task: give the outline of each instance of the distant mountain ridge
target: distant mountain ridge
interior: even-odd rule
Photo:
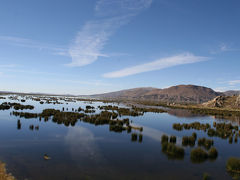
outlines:
[[[229,96],[240,95],[240,91],[234,90],[230,90],[223,93],[227,96]]]
[[[129,99],[146,100],[159,101],[163,102],[178,103],[201,103],[209,101],[213,99],[218,96],[224,95],[223,93],[217,92],[209,88],[201,86],[191,85],[179,85],[163,89],[154,88],[150,87],[144,88],[136,88],[113,92],[101,94],[92,95],[91,97],[121,99]]]

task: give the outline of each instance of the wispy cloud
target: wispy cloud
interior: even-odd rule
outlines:
[[[5,42],[11,45],[22,47],[32,48],[40,50],[44,50],[51,51],[52,54],[59,55],[65,55],[69,56],[68,51],[68,49],[64,47],[62,47],[55,45],[48,44],[35,41],[30,39],[18,37],[12,36],[0,36],[0,40],[1,42]]]
[[[221,43],[219,46],[220,51],[224,52],[229,51],[236,51],[239,49],[235,49],[233,48],[229,45],[225,43]]]
[[[128,76],[145,72],[153,71],[180,65],[187,64],[195,63],[209,59],[206,57],[196,56],[190,53],[184,53],[174,56],[168,57],[153,61],[152,62],[139,65],[131,67],[125,68],[121,70],[108,73],[106,73],[102,76],[104,77],[109,78],[116,78]]]
[[[0,64],[0,68],[14,68],[18,66],[19,65],[13,64]]]
[[[232,80],[228,82],[228,84],[233,86],[239,84],[240,84],[240,80]]]
[[[212,54],[216,54],[226,52],[236,51],[240,51],[240,49],[236,48],[233,48],[231,44],[225,43],[220,43],[217,48],[214,49],[209,52]]]
[[[132,18],[138,14],[144,9],[148,8],[151,4],[153,0],[130,0],[132,1],[126,0],[100,0],[96,3],[95,10],[95,20],[89,21],[84,25],[82,29],[78,32],[75,38],[73,43],[69,49],[69,53],[73,61],[68,66],[84,66],[92,63],[96,61],[100,57],[107,57],[109,56],[101,52],[109,39],[118,28],[128,23]]]

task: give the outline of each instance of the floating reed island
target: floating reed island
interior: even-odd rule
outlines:
[[[132,133],[131,136],[131,141],[133,142],[137,142],[137,140],[140,144],[141,143],[143,139],[143,135],[142,134]]]
[[[213,146],[214,142],[213,140],[204,138],[200,138],[199,140],[198,138],[198,146],[201,146],[208,150]]]
[[[44,109],[42,113],[38,113],[20,112],[14,111],[13,110],[12,115],[20,117],[29,118],[39,118],[40,122],[43,118],[45,122],[46,121],[50,119],[55,123],[59,124],[63,124],[66,126],[75,126],[75,125],[78,121],[82,121],[88,123],[96,125],[94,126],[101,125],[109,125],[109,131],[117,132],[119,133],[120,132],[127,131],[127,133],[131,133],[133,131],[143,132],[143,127],[136,127],[132,125],[130,125],[130,121],[129,118],[119,119],[118,118],[119,114],[115,112],[111,111],[108,111],[104,110],[97,114],[81,113],[82,109],[77,109],[81,112],[70,112],[62,111],[54,109]],[[142,134],[138,134],[136,139],[134,134],[133,136],[132,134],[132,141],[137,141],[142,142],[143,136]],[[32,130],[38,130],[39,126],[30,125],[29,129]],[[94,107],[87,106],[87,110],[94,110]],[[82,111],[85,112],[86,110]],[[20,124],[20,119],[19,122]]]
[[[214,147],[213,147],[207,151],[206,151],[200,147],[198,147],[196,148],[191,150],[191,152],[190,157],[192,162],[195,163],[201,163],[206,161],[207,160],[215,160],[218,156],[218,152],[216,148]]]
[[[227,161],[226,165],[226,169],[229,174],[234,178],[232,179],[239,179],[240,175],[240,158],[232,157],[230,157]]]
[[[206,124],[202,124],[198,122],[194,122],[189,124],[184,123],[182,124],[178,123],[174,123],[173,125],[173,129],[178,130],[176,131],[188,130],[192,129],[197,130],[201,130],[205,131],[209,129],[210,127],[211,129],[211,125],[207,123]]]
[[[130,108],[126,108],[115,106],[109,105],[107,106],[98,106],[98,107],[100,110],[113,111],[117,112],[119,115],[120,116],[141,116],[145,114],[143,113],[150,112],[161,113],[168,112],[164,110],[159,108],[141,108],[134,106],[133,106]]]
[[[165,155],[166,154],[169,159],[176,159],[180,160],[184,159],[185,152],[183,148],[175,145],[176,141],[176,137],[175,136],[171,136],[170,138],[166,135],[162,135],[161,139],[162,151]]]
[[[192,136],[183,136],[182,141],[182,145],[185,146],[191,146],[191,147],[195,146],[195,142],[197,138],[197,134],[195,133],[193,133]]]
[[[30,105],[23,105],[19,103],[15,103],[5,102],[1,104],[0,105],[0,110],[9,110],[10,108],[14,108],[15,110],[19,110],[30,109],[30,110],[34,109],[34,106]]]
[[[174,123],[172,127],[173,127],[174,130],[180,131],[193,129],[196,130],[202,130],[207,133],[208,136],[211,137],[218,137],[224,139],[229,139],[229,141],[230,145],[233,141],[236,143],[238,142],[238,138],[240,134],[239,127],[238,125],[233,125],[230,123],[218,123],[214,122],[213,125],[213,127],[211,127],[211,125],[207,123],[208,124],[202,124],[198,122],[194,122],[194,123],[187,124],[183,123],[183,124],[178,123]]]

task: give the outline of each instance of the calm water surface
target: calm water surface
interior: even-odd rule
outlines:
[[[126,132],[118,133],[109,131],[109,125],[97,126],[79,121],[74,127],[61,125],[54,123],[50,120],[46,122],[35,119],[28,119],[10,116],[11,110],[0,111],[0,160],[7,164],[7,169],[19,179],[38,180],[52,180],[56,179],[60,180],[95,179],[195,179],[202,179],[203,173],[208,173],[214,179],[232,179],[225,170],[226,161],[230,156],[240,157],[240,148],[239,143],[230,145],[227,140],[223,140],[219,138],[209,138],[214,140],[214,145],[218,150],[219,154],[217,159],[213,162],[209,161],[199,164],[193,164],[190,159],[190,147],[185,148],[185,155],[184,160],[169,160],[167,156],[161,151],[161,136],[164,134],[177,136],[177,144],[181,145],[181,137],[185,135],[190,135],[195,131],[199,137],[207,137],[203,131],[187,130],[179,132],[172,129],[172,123],[189,123],[196,122],[212,124],[214,121],[218,122],[229,121],[208,116],[195,116],[182,110],[172,111],[171,114],[163,113],[145,113],[144,116],[134,117],[129,117],[133,122],[134,125],[143,127],[143,142],[131,142],[131,135]],[[39,104],[39,102],[28,100],[24,104],[29,104],[35,106],[34,110],[22,110],[25,112],[36,112],[40,113],[43,109],[49,108],[53,108],[61,110],[63,107],[71,109],[80,107],[84,108],[89,104],[82,102],[58,104]],[[39,131],[29,129],[30,124],[39,125]],[[22,126],[20,130],[17,129],[17,119],[21,119]],[[42,158],[46,152],[52,159],[47,161]],[[5,102],[15,102],[8,99],[2,99],[0,103]],[[103,103],[97,102],[90,105],[94,106],[103,105]]]

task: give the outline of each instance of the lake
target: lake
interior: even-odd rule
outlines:
[[[173,129],[173,123],[194,123],[192,122],[209,123],[212,127],[214,122],[220,123],[225,122],[230,122],[235,125],[239,125],[239,121],[235,120],[219,119],[212,116],[205,116],[195,115],[185,110],[172,110],[168,113],[157,113],[147,112],[142,116],[123,116],[120,118],[129,118],[133,125],[139,127],[143,127],[143,132],[133,129],[132,133],[142,134],[142,141],[132,141],[131,133],[126,131],[120,132],[109,131],[109,125],[96,125],[78,120],[74,126],[54,123],[51,119],[45,122],[44,120],[39,121],[39,118],[31,118],[27,119],[11,115],[10,113],[17,110],[12,109],[6,110],[0,110],[0,160],[7,164],[7,169],[18,179],[38,180],[42,179],[46,180],[61,179],[65,180],[90,179],[190,179],[202,179],[204,173],[208,173],[212,179],[233,179],[226,170],[226,162],[229,157],[240,157],[240,142],[229,144],[228,139],[222,139],[218,137],[208,137],[207,132],[190,129],[190,130],[177,131]],[[167,155],[162,151],[161,138],[163,134],[170,136],[174,134],[177,138],[177,145],[182,147],[182,136],[191,136],[193,132],[196,132],[198,138],[204,137],[214,140],[214,146],[218,151],[218,155],[217,159],[213,161],[207,160],[201,163],[193,163],[190,158],[191,146],[184,147],[185,154],[183,159],[169,159]],[[80,107],[84,108],[88,105],[95,106],[97,114],[100,110],[96,107],[103,105],[111,105],[112,103],[93,102],[90,104],[84,101],[71,102],[61,101],[64,104],[41,104],[28,98],[25,102],[9,99],[7,95],[5,99],[0,99],[0,104],[4,102],[15,102],[27,105],[32,105],[36,108],[32,110],[18,110],[18,112],[26,112],[41,113],[43,109],[52,108],[62,110],[63,107],[69,111]],[[39,130],[29,129],[29,125],[39,126]],[[21,120],[21,129],[17,129],[17,121]],[[46,153],[51,159],[46,161],[43,157]]]

